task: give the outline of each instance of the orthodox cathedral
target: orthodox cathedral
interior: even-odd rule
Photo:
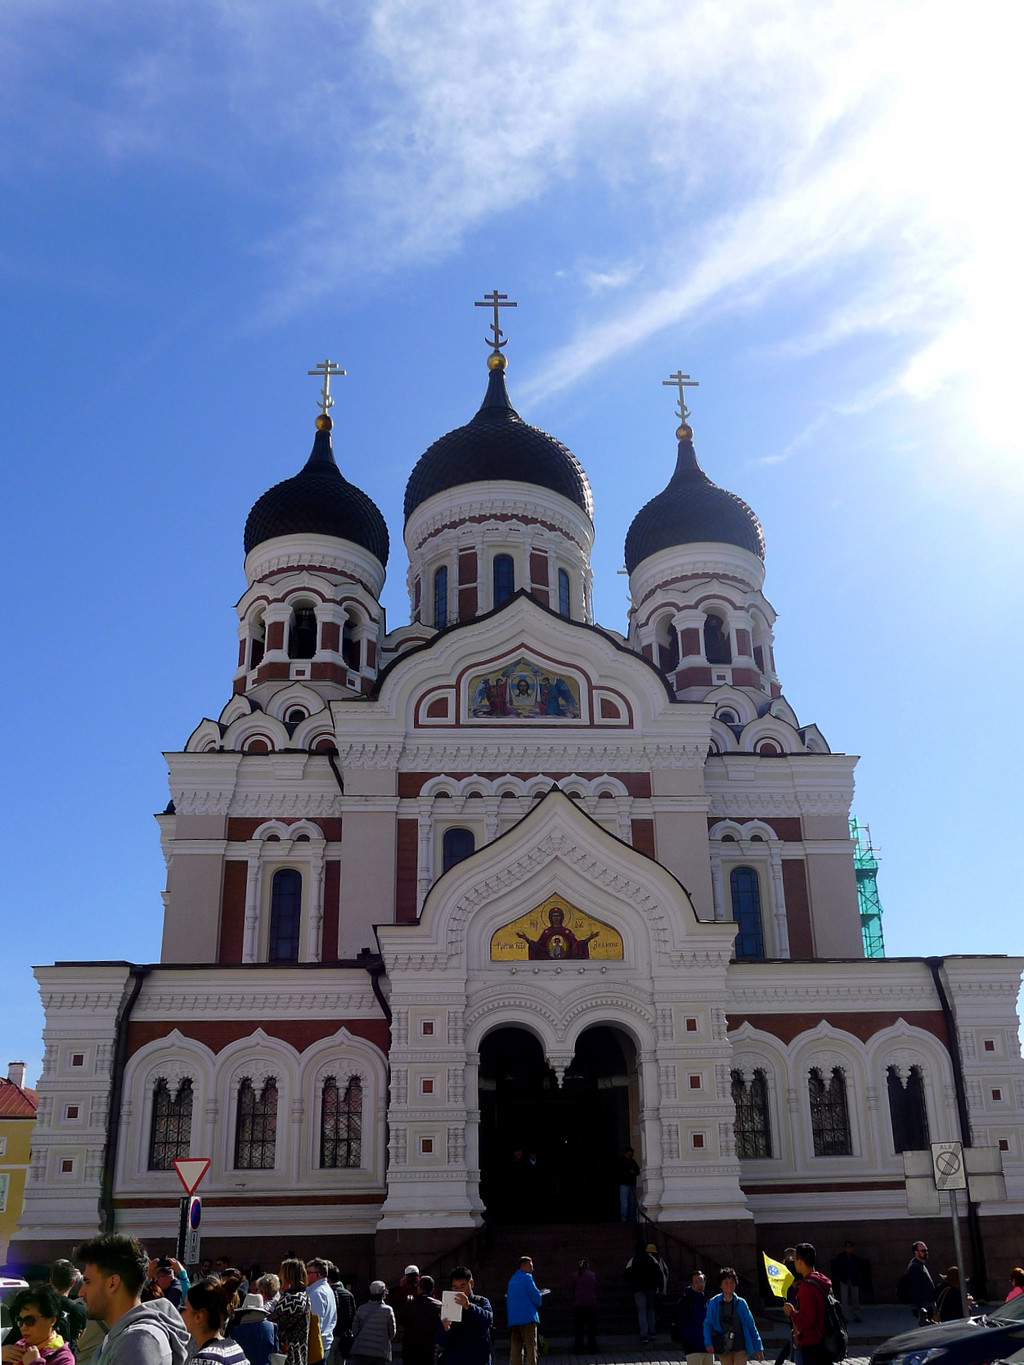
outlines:
[[[698,461],[681,376],[675,469],[665,448],[666,487],[635,514],[624,545],[632,601],[624,634],[592,619],[593,499],[585,470],[566,445],[521,418],[509,398],[496,292],[486,391],[477,414],[434,442],[412,467],[403,504],[410,622],[389,630],[379,601],[391,548],[382,512],[339,468],[332,453],[329,361],[309,460],[257,499],[246,521],[237,664],[226,705],[167,756],[171,800],[158,820],[167,869],[160,962],[63,962],[36,971],[46,1012],[44,1067],[25,1209],[14,1252],[48,1259],[102,1226],[170,1245],[177,1225],[176,1157],[210,1157],[202,1187],[205,1247],[271,1266],[292,1245],[388,1279],[408,1260],[446,1265],[484,1226],[618,1222],[617,1157],[630,1145],[643,1169],[637,1197],[656,1232],[751,1272],[758,1255],[804,1237],[837,1251],[849,1235],[885,1285],[896,1281],[914,1235],[943,1240],[949,1217],[930,1225],[907,1214],[903,1153],[949,1138],[1001,1151],[1007,1201],[969,1204],[963,1243],[1001,1275],[1021,1257],[1014,1233],[1024,1207],[1024,1081],[1015,1008],[1023,960],[1006,956],[884,959],[865,955],[849,821],[855,762],[792,711],[777,672],[762,529],[751,507],[713,482]]]

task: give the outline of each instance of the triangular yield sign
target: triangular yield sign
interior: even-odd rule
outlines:
[[[211,1165],[211,1158],[173,1159],[173,1165],[188,1195],[193,1194]]]

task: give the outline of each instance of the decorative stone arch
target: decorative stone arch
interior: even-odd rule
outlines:
[[[263,714],[261,708],[248,697],[241,695],[235,695],[224,707],[219,717],[220,724],[225,727],[240,719],[247,717],[255,713]]]
[[[798,1096],[795,1115],[800,1115],[793,1131],[798,1163],[814,1170],[814,1157],[808,1096],[808,1079],[812,1068],[818,1068],[826,1080],[836,1066],[842,1067],[845,1076],[852,1151],[851,1157],[828,1157],[829,1162],[861,1163],[866,1160],[874,1164],[873,1133],[867,1112],[877,1104],[877,1093],[871,1083],[863,1043],[853,1035],[822,1020],[816,1027],[797,1036],[790,1046],[790,1074]]]
[[[304,711],[306,720],[315,717],[323,721],[325,713],[329,715],[322,696],[304,683],[297,682],[283,688],[270,698],[267,708],[268,713],[283,723],[287,720],[289,712],[294,708],[300,708]]]
[[[766,743],[777,746],[782,755],[800,752],[803,747],[798,733],[795,728],[785,721],[768,716],[763,716],[744,727],[741,738],[741,747],[744,752],[759,753],[759,746]]]
[[[202,721],[193,732],[186,743],[185,752],[192,753],[213,752],[221,748],[223,733],[222,726],[208,718]]]
[[[385,1180],[385,1142],[388,1076],[387,1059],[375,1045],[341,1026],[335,1034],[317,1041],[302,1054],[299,1087],[305,1118],[305,1142],[301,1144],[301,1181],[310,1185],[343,1184],[352,1187],[383,1187]],[[328,1075],[335,1075],[341,1087],[353,1076],[358,1076],[362,1088],[363,1108],[363,1134],[360,1166],[334,1169],[319,1167],[322,1087]]]
[[[215,1094],[216,1056],[206,1045],[174,1028],[170,1033],[146,1044],[130,1057],[125,1067],[121,1133],[123,1142],[118,1155],[118,1181],[129,1184],[157,1182],[169,1191],[177,1189],[175,1172],[152,1171],[148,1169],[149,1144],[151,1132],[153,1090],[157,1081],[163,1077],[174,1092],[185,1077],[192,1081],[193,1099],[191,1137],[191,1150],[198,1151],[202,1144],[206,1112]]]
[[[757,711],[750,697],[739,689],[728,685],[720,685],[708,692],[702,700],[707,704],[714,705],[717,719],[719,709],[730,709],[737,717],[737,724],[745,725],[757,718]],[[728,725],[730,722],[721,722]]]
[[[277,1085],[278,1102],[274,1168],[266,1171],[245,1168],[246,1182],[278,1184],[283,1175],[293,1183],[298,1179],[300,1151],[292,1138],[292,1128],[301,1129],[303,1109],[298,1082],[300,1067],[299,1053],[290,1043],[266,1033],[260,1026],[251,1034],[228,1045],[219,1055],[216,1080],[217,1101],[222,1117],[216,1136],[216,1154],[213,1162],[224,1172],[234,1176],[237,1169],[234,1164],[238,1093],[241,1081],[248,1076],[255,1091],[261,1091],[268,1078],[273,1077]]]
[[[290,747],[290,739],[283,723],[277,719],[261,711],[246,717],[240,718],[227,727],[224,737],[225,748],[245,752],[257,739],[267,744],[268,752]]]
[[[260,824],[251,836],[252,840],[266,842],[276,839],[283,843],[298,841],[300,836],[304,836],[310,840],[323,840],[325,836],[319,825],[305,818],[289,824],[277,819],[271,819]]]

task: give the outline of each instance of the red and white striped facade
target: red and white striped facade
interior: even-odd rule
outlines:
[[[161,961],[139,969],[117,962],[47,966],[37,972],[46,1008],[45,1062],[20,1247],[36,1255],[63,1254],[104,1217],[157,1243],[172,1238],[175,1173],[148,1169],[154,1085],[192,1081],[191,1154],[213,1159],[202,1189],[208,1238],[267,1264],[293,1243],[380,1266],[456,1246],[481,1219],[479,1052],[496,1027],[526,1027],[561,1080],[586,1029],[609,1024],[631,1040],[636,1056],[631,1136],[644,1170],[644,1200],[653,1217],[738,1257],[803,1236],[825,1243],[838,1225],[882,1266],[903,1261],[912,1234],[886,1101],[887,1068],[921,1071],[931,1140],[962,1137],[957,1088],[964,1092],[973,1142],[1003,1146],[1009,1201],[980,1209],[991,1260],[997,1262],[1024,1207],[1024,1088],[1015,1009],[1022,962],[1019,958],[864,959],[849,828],[855,758],[830,752],[817,726],[802,726],[781,694],[761,560],[741,547],[704,542],[657,552],[631,574],[632,608],[626,633],[593,624],[589,516],[560,493],[514,482],[464,484],[426,499],[406,522],[411,623],[388,633],[379,601],[385,569],[367,549],[323,534],[278,536],[249,551],[239,608],[239,660],[226,707],[167,757],[172,805],[158,820],[168,870]],[[621,961],[492,961],[492,934],[555,892],[614,929],[624,942]],[[490,717],[475,713],[470,681],[525,658],[572,681],[580,715]],[[320,1097],[326,1075],[360,1078],[365,1129],[359,1168],[324,1169],[318,1155]],[[234,1166],[238,1084],[271,1076],[278,1084],[276,1152],[267,1170]],[[814,1156],[806,1077],[839,1067],[847,1079],[850,1155]],[[740,1159],[734,1138],[733,1072],[765,1073],[773,1139],[770,1157]],[[286,868],[302,875],[298,961],[268,962],[273,875]],[[764,959],[734,961],[730,872],[741,865],[757,872]],[[296,610],[315,612],[317,640],[312,658],[292,658],[288,644]],[[514,560],[516,595],[495,607],[491,566],[499,553]],[[444,833],[469,829],[477,850],[442,875]],[[712,610],[726,627],[729,663],[704,657],[704,622]],[[447,568],[446,630],[433,628],[431,584]],[[558,614],[558,570],[570,575],[570,612]]]

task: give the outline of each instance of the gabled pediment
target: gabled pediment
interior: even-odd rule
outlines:
[[[702,953],[720,967],[729,960],[736,931],[734,924],[699,922],[687,890],[660,864],[614,836],[584,813],[556,786],[514,827],[449,870],[429,889],[418,925],[378,925],[378,935],[386,964],[420,961],[436,969],[444,964],[457,971],[506,970],[514,955],[494,951],[494,942],[522,931],[535,945],[552,925],[550,909],[563,906],[561,952],[525,950],[523,970],[594,972],[677,965]],[[573,946],[592,933],[602,955],[574,954]],[[516,926],[537,920],[537,934]]]

